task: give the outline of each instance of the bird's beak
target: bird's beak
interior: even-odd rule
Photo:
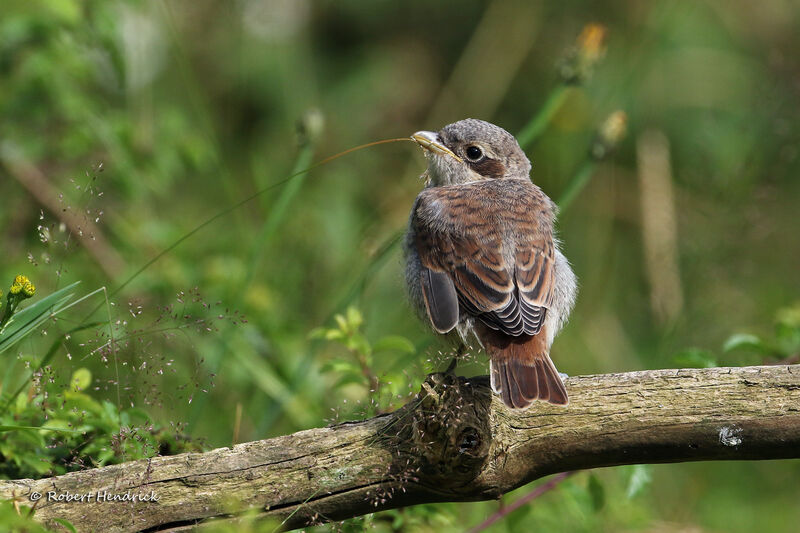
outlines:
[[[462,159],[440,142],[437,133],[429,131],[420,131],[413,134],[411,138],[423,148],[433,153],[440,155],[446,155],[452,157],[461,163]]]

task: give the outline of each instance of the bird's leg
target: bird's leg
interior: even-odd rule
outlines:
[[[466,354],[466,347],[462,342],[456,350],[455,354],[444,373],[448,374],[452,374],[457,366],[458,360],[461,357]]]

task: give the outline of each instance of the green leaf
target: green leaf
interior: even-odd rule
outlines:
[[[397,510],[393,510],[387,513],[387,514],[394,517],[392,523],[392,529],[395,531],[400,531],[405,521],[405,517],[403,513]]]
[[[414,345],[411,341],[404,337],[396,335],[391,335],[379,339],[373,346],[373,353],[391,351],[395,351],[405,353],[415,353],[416,349]]]
[[[343,373],[350,372],[360,374],[361,372],[360,367],[353,362],[342,359],[334,359],[323,364],[321,368],[321,372],[330,372]]]
[[[345,342],[346,347],[350,350],[356,353],[368,355],[372,353],[372,349],[370,345],[368,340],[360,333],[354,332]]]
[[[642,465],[640,464],[631,466],[631,475],[629,479],[626,494],[628,499],[631,499],[643,492],[648,487],[652,480],[651,470],[649,465]]]
[[[49,295],[35,303],[15,313],[6,324],[0,335],[0,353],[7,350],[44,322],[59,312],[69,301],[74,295],[69,292],[81,282],[77,281]]]
[[[74,391],[81,391],[87,389],[91,384],[92,376],[91,371],[86,368],[78,368],[72,375],[70,381],[71,389]]]
[[[755,351],[759,353],[769,353],[769,349],[759,337],[751,334],[738,333],[731,336],[727,339],[723,346],[723,351],[726,353],[738,349],[746,349]]]
[[[587,489],[591,498],[593,510],[596,512],[600,511],[605,506],[605,491],[603,486],[599,479],[595,474],[591,474],[588,479]]]
[[[365,386],[367,381],[363,374],[348,373],[343,375],[340,379],[338,379],[334,385],[334,388],[339,388],[345,385],[350,384],[355,384]]]
[[[81,5],[73,0],[47,0],[39,4],[61,24],[74,24],[80,22],[82,15]]]
[[[28,387],[34,372],[48,364],[55,354],[57,350],[62,344],[63,338],[59,336],[51,345],[47,352],[32,372],[30,377],[22,383],[17,389],[6,401],[0,409],[0,413],[5,412],[10,404],[16,400],[18,408],[20,403],[21,392]],[[82,324],[65,332],[65,334],[71,334],[80,331],[93,328],[103,324],[102,322],[92,322]]]
[[[308,335],[309,339],[320,339],[324,338],[327,332],[327,328],[321,327],[317,327],[319,328],[314,328]]]
[[[796,304],[796,305],[779,309],[776,314],[776,322],[789,328],[800,329],[800,303]]]
[[[358,329],[363,323],[363,316],[361,312],[356,308],[351,306],[346,310],[347,318],[347,322],[353,330]]]
[[[712,352],[697,348],[687,348],[673,356],[673,361],[678,367],[685,368],[710,368],[719,366],[715,356]]]
[[[527,529],[523,526],[529,521],[528,518],[532,511],[534,506],[529,504],[520,507],[507,515],[504,520],[507,526],[506,531],[523,531]]]
[[[344,338],[344,334],[341,330],[333,329],[327,329],[324,334],[324,338],[327,340],[340,340]]]
[[[32,431],[40,431],[45,430],[50,431],[72,433],[81,433],[76,430],[59,427],[45,427],[46,425],[40,427],[32,426],[10,425],[0,425],[0,432],[17,431],[21,430]]]
[[[776,336],[777,348],[781,357],[788,357],[800,351],[800,327],[794,324],[789,321],[779,320],[776,325]]]
[[[59,518],[52,518],[51,520],[54,522],[59,524],[64,527],[69,531],[72,533],[77,533],[77,529],[75,527],[72,523],[65,519]]]

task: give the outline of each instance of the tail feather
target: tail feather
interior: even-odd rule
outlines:
[[[490,363],[491,371],[491,383],[493,391],[499,394],[506,405],[512,408],[521,409],[527,407],[536,400],[541,400],[557,405],[567,405],[569,401],[565,387],[548,355],[543,355],[534,359],[533,364],[528,364],[515,360],[500,360],[492,359]]]
[[[506,405],[512,408],[521,409],[527,407],[537,399],[557,405],[567,405],[569,401],[565,387],[545,348],[543,332],[535,336],[512,337],[496,332],[491,332],[482,339],[490,357],[490,380],[493,391],[499,394]]]

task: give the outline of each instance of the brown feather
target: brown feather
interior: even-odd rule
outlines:
[[[569,403],[567,392],[559,375],[547,352],[544,327],[538,335],[512,336],[486,328],[478,328],[478,336],[491,359],[491,381],[493,389],[497,392],[508,407],[520,409],[526,407],[536,400],[542,400],[557,405],[565,405]]]
[[[434,272],[443,272],[449,274],[465,312],[475,316],[491,328],[501,330],[511,335],[535,334],[540,331],[553,296],[554,247],[552,233],[552,206],[544,194],[528,180],[508,179],[429,188],[420,194],[411,219],[416,238],[415,244],[422,266]],[[509,238],[509,223],[513,228],[514,239]],[[506,259],[508,251],[514,262],[509,265]]]

